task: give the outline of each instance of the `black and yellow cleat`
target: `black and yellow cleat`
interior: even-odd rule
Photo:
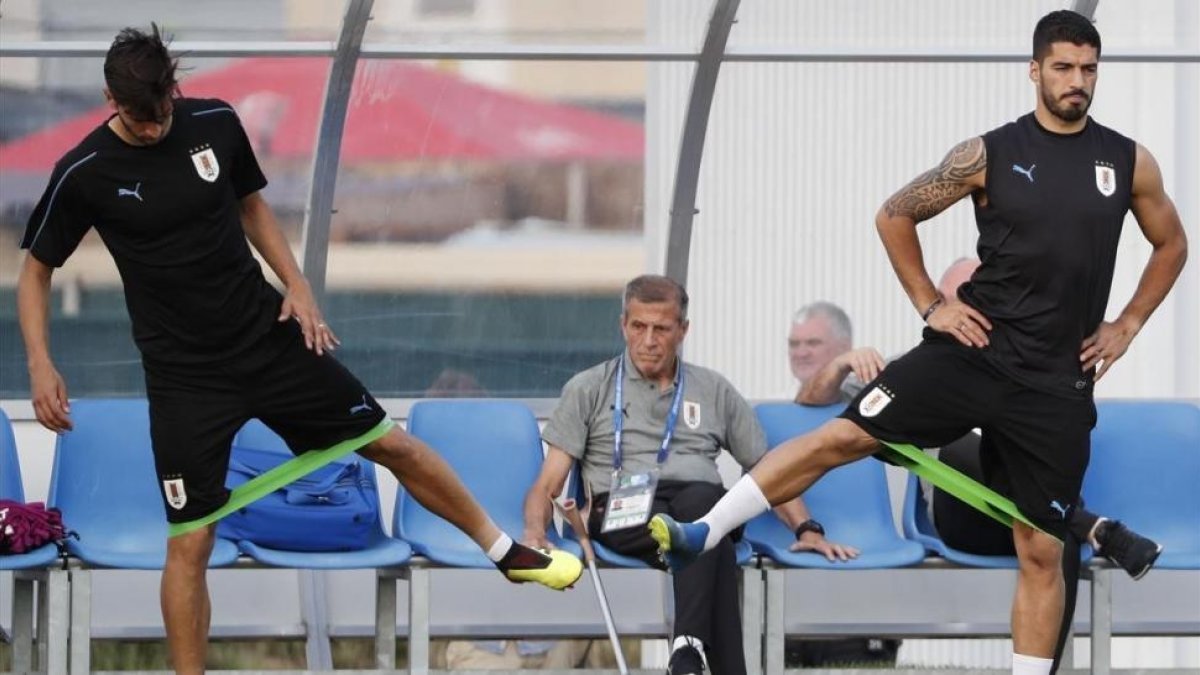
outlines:
[[[538,583],[554,590],[564,590],[574,585],[583,574],[583,565],[579,558],[569,552],[559,549],[536,549],[515,542],[513,546],[497,566],[509,580],[515,583]]]

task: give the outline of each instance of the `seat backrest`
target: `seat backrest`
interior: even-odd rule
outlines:
[[[916,474],[909,473],[906,482],[906,488],[902,512],[902,527],[905,538],[920,542],[926,549],[944,556],[947,554],[947,547],[941,539],[929,515],[929,507],[922,489],[919,478]]]
[[[822,523],[832,539],[854,544],[854,540],[867,541],[894,539],[898,536],[894,524],[885,469],[881,462],[869,457],[835,468],[823,476],[802,495],[812,516]],[[804,406],[791,403],[761,403],[754,408],[766,435],[768,447],[773,448],[787,440],[814,430],[838,415],[845,407],[840,404],[820,407]],[[786,531],[786,526],[769,512],[748,524],[747,536],[751,538],[766,537],[780,534],[774,530]]]
[[[536,418],[528,407],[518,402],[493,400],[430,400],[417,402],[411,409],[408,422],[409,433],[425,442],[447,461],[476,499],[501,529],[516,539],[522,535],[524,528],[523,503],[526,493],[538,476],[543,460],[542,444]],[[464,534],[417,503],[406,490],[398,498],[393,520],[393,534],[413,544],[420,553],[432,546],[460,551],[478,551],[478,547]]]
[[[0,498],[21,502],[25,501],[19,461],[11,422],[6,413],[0,408]]]
[[[1200,407],[1190,403],[1173,401],[1102,401],[1097,404],[1098,420],[1092,435],[1091,459],[1084,481],[1083,493],[1085,506],[1089,511],[1124,521],[1133,529],[1159,542],[1169,553],[1200,553],[1200,432]]]
[[[161,547],[167,536],[167,527],[155,469],[150,437],[148,403],[145,399],[83,399],[72,401],[71,414],[74,430],[58,435],[48,503],[61,510],[65,524],[79,534],[81,541],[103,543],[108,550],[140,552],[149,547]]]

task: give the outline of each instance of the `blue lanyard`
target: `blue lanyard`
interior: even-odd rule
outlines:
[[[661,466],[665,462],[669,454],[669,447],[677,420],[679,409],[681,404],[684,385],[684,363],[677,357],[677,374],[675,382],[675,390],[671,406],[667,418],[663,437],[657,457],[657,464]],[[623,387],[625,354],[619,360],[616,376],[614,416],[614,445],[613,462],[615,471],[620,471],[623,463],[622,444],[624,409],[623,411]]]

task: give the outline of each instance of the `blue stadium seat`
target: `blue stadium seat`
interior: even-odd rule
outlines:
[[[526,493],[538,476],[543,460],[542,444],[536,418],[528,407],[518,402],[495,400],[425,400],[412,405],[408,422],[408,432],[427,443],[446,460],[497,525],[518,541],[524,533],[523,503]],[[471,539],[448,522],[436,516],[417,503],[407,491],[398,492],[392,534],[410,543],[416,552],[441,565],[469,568],[492,568],[493,564]],[[563,540],[551,526],[546,533],[551,544],[579,554],[577,543]]]
[[[22,554],[0,555],[0,571],[14,571],[11,616],[11,672],[32,672],[33,656],[34,612],[35,584],[39,616],[47,617],[48,629],[38,631],[38,641],[45,660],[40,666],[47,672],[65,672],[68,664],[68,636],[65,628],[69,621],[70,607],[68,573],[64,570],[47,569],[58,559],[58,548],[52,543]],[[19,460],[11,421],[4,410],[0,408],[0,498],[21,502],[25,500]]]
[[[302,569],[362,569],[401,565],[412,556],[412,549],[407,543],[388,536],[382,530],[382,518],[377,514],[378,527],[368,546],[362,550],[330,552],[290,551],[271,548],[243,540],[237,543],[241,552],[266,565]],[[243,447],[276,452],[286,459],[293,456],[283,440],[263,423],[256,419],[247,423],[238,433],[233,443],[234,447]],[[350,455],[335,462],[339,463],[362,462],[365,466],[362,475],[369,484],[366,489],[378,492],[373,465],[355,455]]]
[[[844,570],[900,567],[920,563],[925,556],[921,544],[902,538],[895,529],[884,465],[870,457],[831,470],[804,493],[803,498],[812,516],[823,524],[830,539],[860,549],[859,558],[844,562],[830,562],[822,555],[811,552],[792,552],[787,549],[795,540],[793,532],[771,511],[747,523],[745,537],[757,552],[784,566]],[[766,433],[768,446],[773,448],[785,441],[813,430],[837,416],[845,406],[838,405],[819,407],[803,406],[792,403],[764,403],[756,406],[755,411]]]
[[[61,510],[64,520],[80,537],[68,541],[68,551],[89,566],[131,569],[161,569],[165,564],[168,528],[159,491],[150,440],[148,405],[146,399],[80,399],[72,402],[71,414],[75,430],[58,435],[49,498],[50,504]],[[208,563],[213,567],[233,564],[238,554],[236,544],[219,538]]]
[[[974,554],[951,548],[941,539],[928,514],[928,505],[922,492],[918,477],[914,474],[909,474],[902,513],[902,524],[905,536],[909,539],[919,543],[929,552],[957,564],[970,567],[1001,569],[1016,569],[1018,566],[1016,556],[993,556]]]
[[[19,461],[11,422],[4,411],[0,408],[0,498],[24,503],[24,492]],[[58,553],[56,546],[48,544],[31,551],[19,554],[0,555],[0,570],[10,570],[46,567],[57,559]]]
[[[1083,489],[1085,503],[1089,511],[1122,520],[1133,529],[1159,542],[1165,547],[1154,569],[1198,570],[1200,565],[1200,407],[1190,403],[1171,401],[1104,401],[1098,403],[1098,422],[1092,436],[1092,454]]]

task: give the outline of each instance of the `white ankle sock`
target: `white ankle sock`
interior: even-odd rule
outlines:
[[[711,550],[725,536],[734,529],[762,513],[770,509],[770,504],[753,478],[748,474],[742,477],[719,501],[709,512],[698,521],[710,526],[705,543],[705,550]]]
[[[1053,664],[1053,659],[1028,656],[1014,653],[1012,656],[1012,675],[1050,675]]]
[[[503,532],[500,535],[497,539],[486,552],[487,557],[494,563],[498,563],[502,560],[514,543],[510,536]]]
[[[1096,538],[1101,524],[1105,523],[1108,519],[1104,517],[1099,517],[1090,530],[1088,534],[1088,541],[1096,552],[1100,553],[1101,547]]]

